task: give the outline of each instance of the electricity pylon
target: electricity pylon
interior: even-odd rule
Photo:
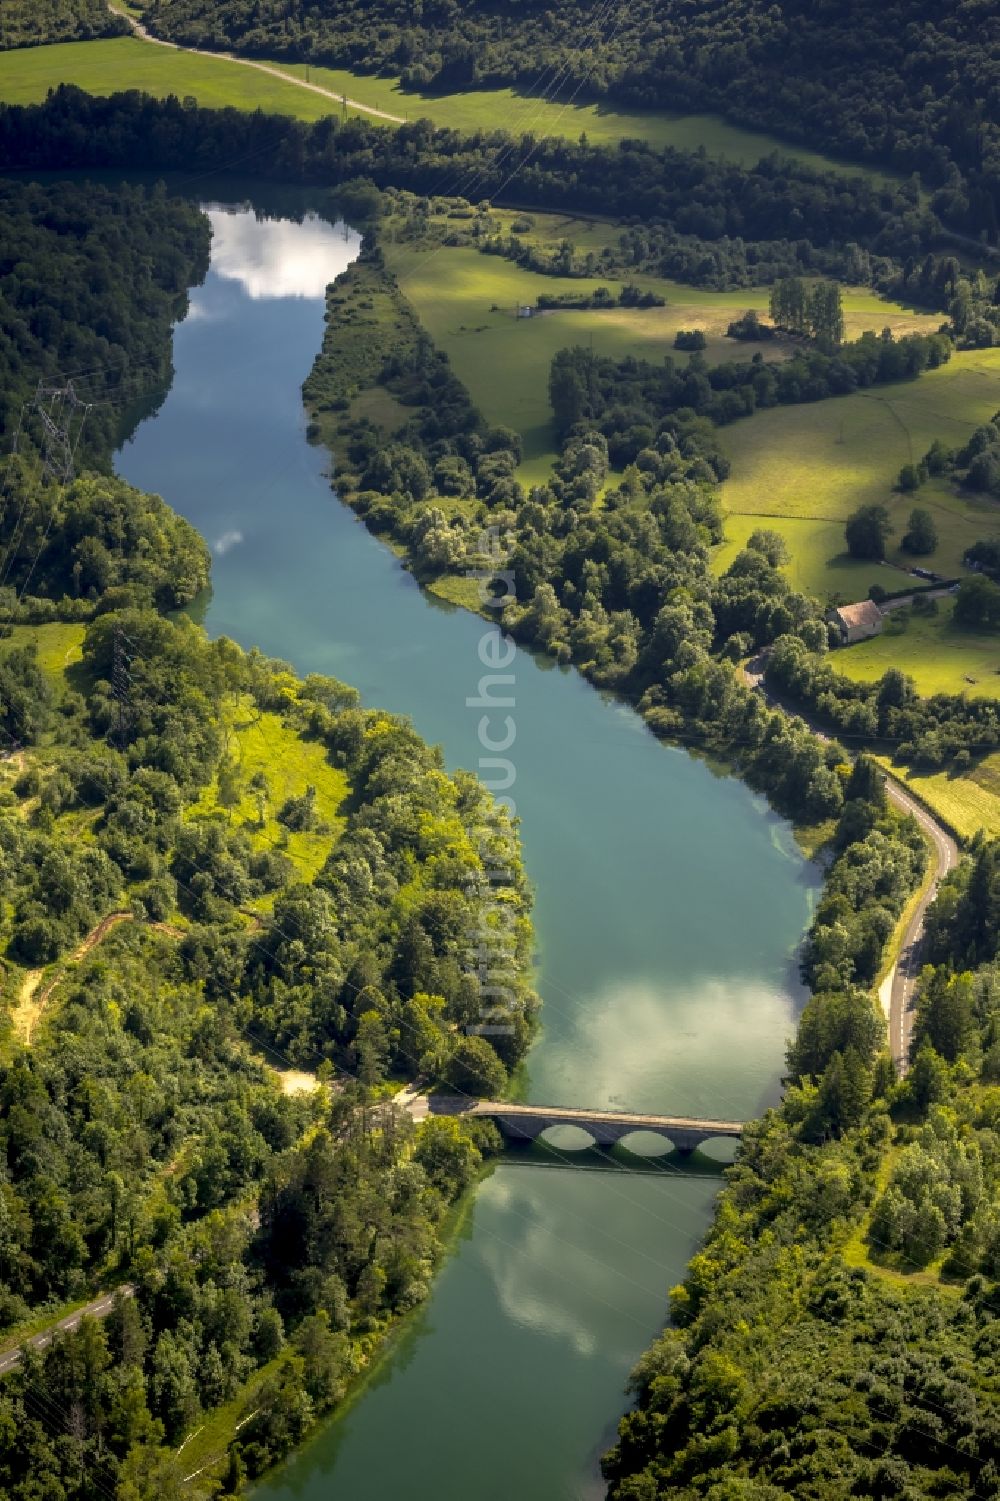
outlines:
[[[43,475],[64,487],[72,484],[75,474],[75,455],[91,405],[80,400],[70,379],[63,383],[50,383],[40,380],[31,406],[40,423],[42,431],[41,453]]]

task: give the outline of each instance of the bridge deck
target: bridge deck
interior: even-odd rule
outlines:
[[[498,1101],[478,1101],[467,1113],[485,1116],[503,1116],[511,1120],[520,1116],[534,1120],[549,1119],[554,1124],[579,1124],[585,1128],[588,1123],[630,1126],[637,1130],[665,1130],[672,1127],[679,1130],[701,1131],[721,1136],[741,1136],[744,1123],[699,1118],[588,1109],[576,1107],[565,1108]]]

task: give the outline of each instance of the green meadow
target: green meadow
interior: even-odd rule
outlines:
[[[37,648],[39,666],[49,676],[58,682],[62,680],[69,668],[81,661],[85,628],[83,624],[57,622],[33,626],[14,626],[12,635],[4,641],[0,639],[0,651],[7,645],[12,648],[33,645]]]
[[[960,775],[951,775],[945,772],[925,774],[909,773],[899,766],[892,766],[893,775],[931,808],[961,838],[972,838],[981,828],[990,836],[1000,836],[1000,754],[995,753],[982,759]],[[888,767],[891,763],[880,757]]]
[[[921,695],[961,691],[973,697],[1000,697],[1000,635],[974,632],[954,623],[952,599],[940,599],[936,615],[923,616],[905,608],[890,614],[881,635],[838,651],[834,659],[838,671],[858,681],[874,682],[890,667],[896,666],[914,678]]]
[[[928,483],[915,494],[901,494],[893,488],[901,465],[921,457],[936,437],[956,446],[966,440],[974,428],[1000,410],[1000,349],[956,353],[949,364],[912,381],[811,404],[770,409],[724,429],[721,437],[733,469],[721,492],[730,517],[727,526],[728,541],[716,557],[721,569],[755,526],[766,524],[786,536],[792,557],[788,572],[798,587],[824,598],[862,597],[872,583],[894,590],[906,582],[897,569],[910,563],[897,547],[911,509],[918,504],[933,512],[941,541],[936,553],[920,562],[947,576],[960,573],[962,552],[976,539],[1000,534],[1000,505],[960,493],[947,480]],[[853,563],[844,553],[843,523],[852,510],[863,503],[884,503],[896,525],[887,565]]]
[[[226,738],[225,752],[233,773],[224,793],[217,775],[185,815],[191,819],[219,819],[241,829],[258,848],[273,848],[293,862],[299,879],[309,882],[318,874],[343,823],[339,810],[350,788],[344,772],[332,766],[321,743],[303,738],[277,714],[260,711],[248,697],[223,705],[223,721]],[[301,797],[311,785],[315,790],[316,827],[312,830],[290,831],[276,817],[287,799]],[[254,777],[263,777],[267,784],[261,802],[250,782]]]
[[[180,97],[193,96],[205,107],[233,106],[248,110],[260,109],[313,121],[329,114],[336,106],[324,97],[254,69],[199,54],[184,53],[129,37],[99,41],[60,44],[0,53],[0,100],[11,103],[33,103],[44,99],[48,91],[61,83],[72,83],[98,96],[132,88],[161,98],[173,94]]]
[[[659,278],[637,275],[636,284],[659,291],[668,301],[663,308],[557,311],[525,320],[514,316],[519,305],[533,304],[541,294],[586,293],[601,285],[620,286],[622,277],[566,278],[543,275],[468,247],[445,247],[423,252],[389,244],[386,259],[431,337],[448,355],[456,372],[490,421],[511,426],[524,438],[525,461],[521,477],[528,484],[545,479],[557,448],[548,399],[549,370],[554,353],[572,344],[592,345],[594,351],[620,359],[628,355],[658,361],[667,355],[686,360],[671,347],[678,329],[702,328],[709,340],[705,355],[710,364],[729,359],[748,359],[757,349],[768,358],[784,358],[788,348],[776,340],[758,345],[738,344],[725,337],[725,326],[745,308],[767,309],[767,289],[714,293]],[[848,290],[844,297],[851,332],[891,324],[899,330],[934,327],[941,321],[882,301],[868,292]],[[554,239],[569,238],[582,250],[621,232],[613,225],[559,219],[550,229]],[[547,231],[539,221],[556,217],[535,215],[536,235]]]
[[[709,155],[751,165],[776,150],[820,171],[854,174],[867,170],[782,141],[773,135],[730,124],[719,115],[625,110],[609,104],[563,100],[502,88],[439,94],[405,89],[399,79],[364,75],[345,70],[309,66],[308,77],[312,82],[409,120],[428,118],[438,125],[469,131],[502,129],[515,135],[560,136],[576,141],[584,134],[594,144],[616,143],[622,139],[640,139],[657,148],[672,147],[686,152],[704,148]],[[304,64],[280,64],[287,71],[306,77]],[[887,180],[889,173],[871,173]]]
[[[288,75],[402,119],[430,118],[436,124],[467,131],[499,129],[539,137],[555,135],[576,141],[583,133],[594,143],[607,144],[630,138],[689,151],[704,148],[709,154],[750,165],[777,150],[818,170],[849,174],[868,170],[783,142],[771,135],[735,126],[715,115],[623,110],[601,103],[580,103],[498,89],[436,94],[406,91],[396,79],[274,60],[268,64]],[[37,102],[58,82],[70,82],[99,95],[134,88],[162,97],[170,93],[193,96],[203,105],[272,110],[311,121],[341,108],[338,103],[312,91],[226,59],[176,50],[132,37],[19,50],[0,55],[0,100],[17,103]],[[884,180],[888,174],[870,173]]]
[[[898,547],[915,503],[933,513],[940,537],[937,552],[920,562],[947,576],[960,575],[965,548],[979,538],[1000,534],[1000,507],[939,479],[906,496],[893,489],[901,465],[921,456],[936,436],[957,445],[1000,408],[1000,350],[957,353],[949,364],[916,380],[827,401],[762,411],[721,431],[733,470],[721,493],[727,510],[727,542],[716,552],[716,566],[721,572],[755,528],[765,525],[781,532],[790,547],[789,577],[804,592],[830,601],[863,598],[875,582],[892,592],[908,585],[912,562]],[[514,316],[517,305],[533,303],[539,294],[593,290],[602,281],[548,277],[463,246],[421,251],[388,244],[387,259],[419,317],[489,420],[520,431],[526,447],[520,479],[529,484],[546,479],[556,447],[546,388],[552,357],[559,349],[578,342],[613,357],[686,358],[671,349],[677,328],[702,328],[708,338],[707,361],[748,358],[752,349],[725,338],[725,326],[744,307],[766,310],[767,290],[714,293],[647,276],[636,279],[667,297],[665,308],[561,311],[523,320]],[[963,690],[1000,697],[1000,678],[996,674],[997,643],[956,630],[947,603],[933,620],[912,619],[905,634],[889,634],[838,659],[847,671],[874,678],[897,659],[926,692]],[[853,562],[844,551],[844,523],[851,510],[864,502],[884,502],[895,522],[894,540],[885,564]],[[883,301],[865,289],[844,289],[848,336],[890,325],[897,333],[936,328],[941,319]],[[533,214],[532,234],[541,245],[570,239],[579,250],[599,249],[619,232],[612,224]],[[783,358],[789,349],[778,341],[759,346],[767,358]]]

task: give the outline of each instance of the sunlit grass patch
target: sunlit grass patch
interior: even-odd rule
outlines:
[[[321,869],[345,822],[339,811],[350,787],[346,773],[332,766],[322,743],[305,739],[277,714],[260,711],[247,696],[225,703],[223,713],[226,735],[224,767],[187,811],[187,818],[220,818],[243,831],[257,848],[274,848],[293,862],[299,879],[311,882]],[[315,788],[316,827],[310,830],[290,830],[277,817],[288,799],[302,797],[310,786]]]

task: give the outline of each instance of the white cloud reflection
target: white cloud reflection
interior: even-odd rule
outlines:
[[[238,282],[251,299],[323,298],[327,285],[356,257],[358,238],[355,232],[337,228],[315,215],[307,216],[302,224],[279,220],[258,220],[251,211],[209,207],[206,211],[213,227],[212,269],[224,279]]]
[[[781,986],[735,977],[703,977],[669,989],[651,979],[636,978],[609,986],[582,1005],[572,1005],[557,989],[546,995],[551,1033],[558,1034],[563,1063],[546,1061],[543,1079],[532,1074],[533,1085],[555,1103],[574,1098],[572,1079],[582,1057],[588,1060],[587,1103],[598,1109],[654,1109],[736,1120],[758,1113],[763,1103],[775,1099],[786,1039],[794,1030],[794,1007],[790,996]]]
[[[212,548],[216,555],[223,556],[244,541],[244,534],[238,530],[229,530],[224,533],[213,543]]]

